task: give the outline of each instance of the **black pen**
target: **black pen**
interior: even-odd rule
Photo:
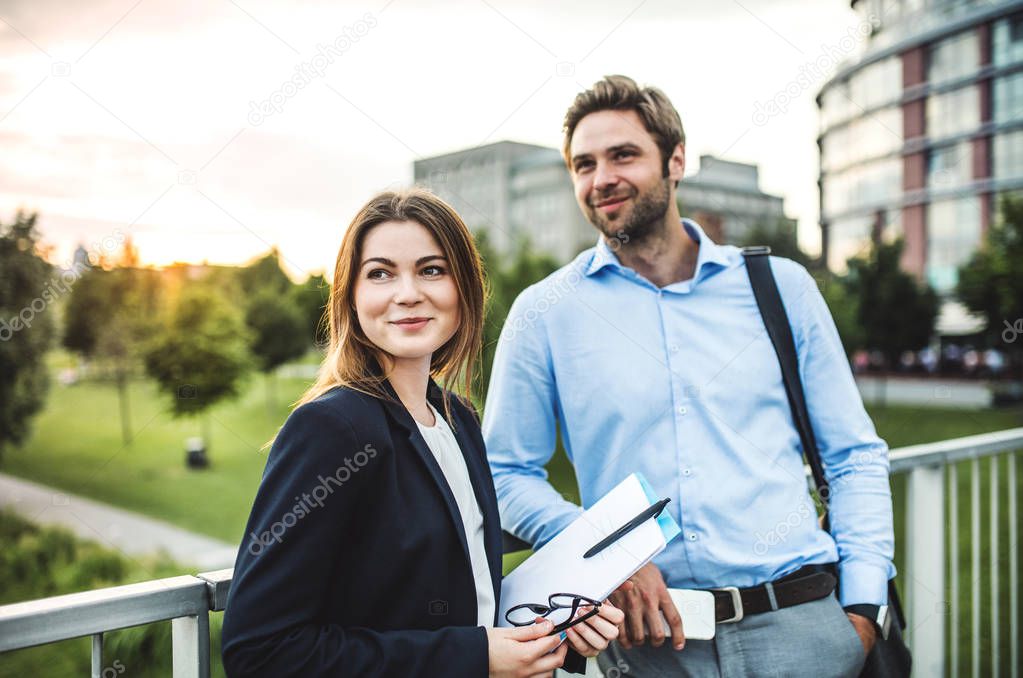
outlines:
[[[665,498],[650,506],[607,537],[603,539],[583,554],[583,558],[587,559],[597,554],[652,517],[658,516],[670,500],[669,498]]]

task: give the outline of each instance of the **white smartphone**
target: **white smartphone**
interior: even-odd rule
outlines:
[[[682,618],[684,634],[687,639],[696,639],[701,640],[712,639],[715,634],[715,606],[713,594],[708,591],[669,588],[668,592]],[[670,628],[662,613],[662,621],[666,635],[670,635]],[[645,627],[648,636],[650,630]]]

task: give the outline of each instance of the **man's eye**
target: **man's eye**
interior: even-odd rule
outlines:
[[[632,151],[620,151],[614,155],[616,159],[626,158],[630,157],[634,155]]]

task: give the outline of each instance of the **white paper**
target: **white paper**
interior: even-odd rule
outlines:
[[[508,609],[522,603],[548,604],[549,595],[556,593],[576,594],[602,601],[634,573],[666,547],[665,538],[655,518],[648,520],[590,559],[582,558],[586,551],[640,513],[651,504],[636,475],[632,474],[503,579],[498,622],[499,626],[511,626],[504,617]],[[570,610],[558,610],[546,617],[557,624],[567,620]]]

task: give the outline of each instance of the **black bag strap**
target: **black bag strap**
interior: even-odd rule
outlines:
[[[759,310],[779,361],[786,393],[795,425],[802,445],[803,453],[810,468],[816,491],[825,508],[825,529],[827,529],[827,499],[829,490],[808,412],[803,388],[799,374],[798,357],[788,318],[770,264],[770,248],[765,246],[743,248],[743,252],[750,281]]]
[[[785,390],[806,461],[810,467],[816,491],[824,509],[822,527],[829,532],[828,511],[829,488],[824,472],[815,436],[810,421],[803,388],[798,369],[798,356],[788,319],[770,264],[770,248],[765,246],[743,247],[743,253],[750,281],[759,310],[780,364]],[[906,623],[899,596],[893,580],[888,580],[889,605],[893,610],[900,628],[905,629]]]

